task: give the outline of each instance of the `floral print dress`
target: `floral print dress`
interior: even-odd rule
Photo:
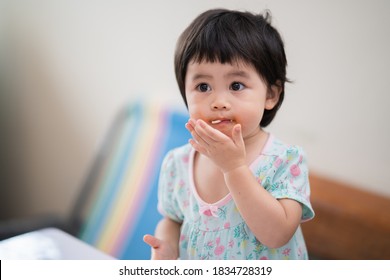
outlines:
[[[193,166],[195,150],[188,144],[171,151],[167,154],[162,165],[159,184],[159,203],[158,207],[161,214],[170,218],[182,224],[179,244],[180,252],[179,259],[309,259],[300,226],[289,242],[280,248],[272,249],[265,246],[257,240],[241,216],[230,193],[218,202],[211,204],[205,202],[198,196],[193,177]],[[260,155],[249,167],[259,183],[259,187],[263,187],[277,199],[288,198],[301,202],[303,209],[301,221],[305,221],[314,218],[314,213],[309,199],[310,193],[308,170],[304,153],[300,147],[286,145],[270,134],[267,142]]]

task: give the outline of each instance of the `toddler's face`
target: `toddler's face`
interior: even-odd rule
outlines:
[[[214,128],[219,130],[230,137],[233,126],[238,123],[241,124],[244,140],[257,134],[260,130],[259,125],[263,115],[264,109],[272,109],[277,102],[277,98],[267,98],[270,96],[268,87],[253,66],[244,63],[224,64],[217,62],[204,62],[198,63],[194,62],[190,62],[188,66],[185,82],[185,86],[186,96],[190,117],[194,119],[201,119]]]

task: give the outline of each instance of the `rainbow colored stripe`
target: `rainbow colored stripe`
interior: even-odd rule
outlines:
[[[91,204],[87,206],[89,209],[85,223],[81,232],[80,238],[101,250],[119,259],[150,259],[150,249],[142,240],[143,235],[147,233],[153,233],[157,222],[161,217],[157,210],[157,186],[161,163],[168,150],[188,142],[190,135],[183,126],[188,119],[187,113],[178,112],[162,105],[146,105],[142,103],[137,103],[130,108],[128,115],[124,118],[121,130],[114,140],[113,148],[106,159],[96,184],[96,189]]]

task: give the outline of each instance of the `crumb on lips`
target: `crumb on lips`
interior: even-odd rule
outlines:
[[[217,120],[213,120],[212,119],[211,124],[218,124],[224,121],[231,122],[232,122],[231,118],[230,120],[228,119],[215,119]]]

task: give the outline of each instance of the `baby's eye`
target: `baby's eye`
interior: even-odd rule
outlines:
[[[209,85],[205,83],[202,83],[198,85],[197,88],[200,92],[206,92],[211,90],[210,86]]]
[[[237,82],[233,82],[230,87],[231,89],[231,90],[235,91],[239,91],[244,89],[246,87],[241,83]]]

